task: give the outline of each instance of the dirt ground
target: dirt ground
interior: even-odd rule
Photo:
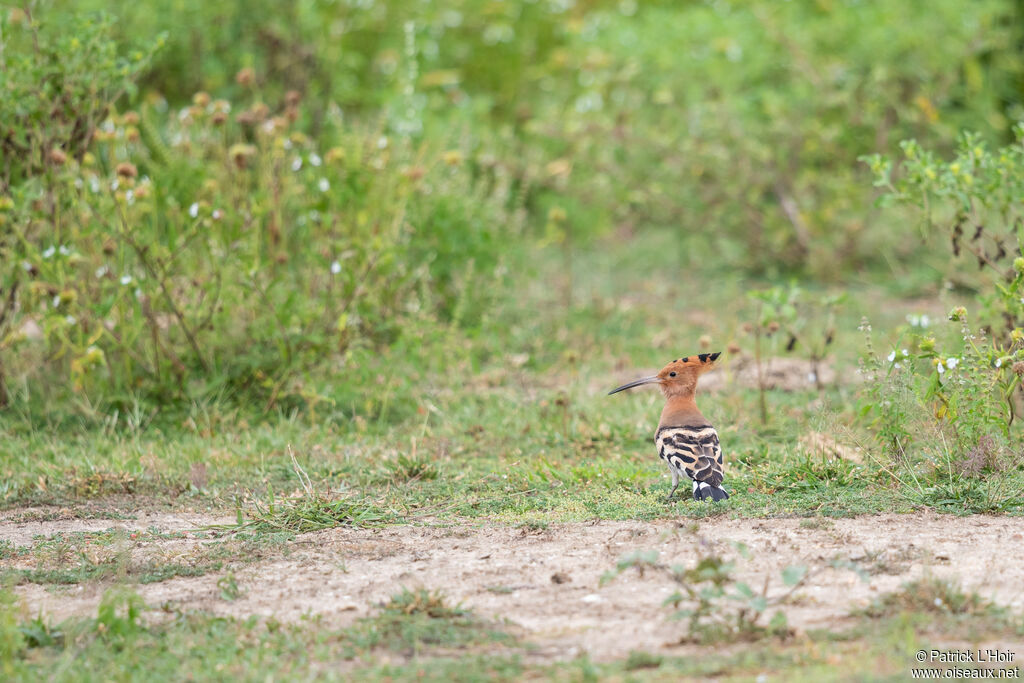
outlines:
[[[595,660],[615,659],[637,649],[667,653],[677,648],[686,626],[670,619],[663,600],[676,590],[670,578],[659,572],[628,570],[602,587],[600,578],[633,550],[656,550],[664,564],[693,564],[700,553],[714,552],[737,559],[737,576],[757,589],[769,581],[769,596],[784,592],[780,571],[789,564],[806,564],[814,574],[785,611],[795,629],[841,628],[850,621],[849,611],[913,578],[929,575],[957,580],[964,586],[1019,612],[1024,610],[1024,563],[1010,550],[1024,545],[1024,519],[978,516],[963,518],[925,514],[868,516],[837,520],[759,519],[668,520],[558,524],[543,530],[494,526],[400,526],[377,530],[336,529],[298,536],[279,556],[235,569],[234,575],[244,595],[231,603],[222,598],[216,583],[224,572],[137,586],[147,603],[239,616],[258,614],[294,621],[307,614],[320,615],[329,625],[344,626],[369,613],[403,586],[438,589],[482,615],[512,622],[541,656],[561,659],[586,652]],[[196,526],[231,521],[198,514],[142,514],[132,521],[104,520],[22,521],[26,515],[8,511],[0,521],[0,537],[17,545],[31,545],[34,536],[113,528],[190,532],[188,538],[146,542],[140,551],[168,558],[191,555],[210,539],[194,538]],[[94,613],[105,586],[89,584],[65,588],[25,584],[16,588],[31,613],[41,611],[56,619]],[[854,571],[829,566],[834,558],[850,559],[871,575],[866,583]],[[750,558],[740,559],[731,542],[743,542],[750,550]]]

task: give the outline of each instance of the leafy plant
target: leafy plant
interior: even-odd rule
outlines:
[[[902,142],[903,158],[899,165],[880,155],[863,158],[875,175],[875,186],[886,190],[882,200],[888,204],[905,204],[916,208],[921,216],[924,237],[933,238],[939,233],[948,240],[953,258],[949,263],[948,278],[972,285],[974,280],[962,265],[968,258],[982,273],[979,284],[980,320],[990,332],[1006,335],[1024,324],[1024,195],[1024,123],[1014,129],[1017,142],[992,152],[979,134],[966,132],[961,135],[955,157],[947,163],[913,139]]]
[[[602,578],[602,583],[612,580],[627,569],[634,568],[642,575],[649,570],[670,576],[679,588],[664,603],[677,609],[673,617],[687,620],[689,636],[695,641],[700,643],[758,639],[770,636],[787,638],[790,632],[784,612],[776,609],[769,620],[764,624],[768,609],[785,604],[810,576],[805,566],[790,566],[783,570],[781,579],[788,590],[780,595],[769,597],[767,579],[761,591],[756,591],[747,584],[734,578],[735,561],[727,560],[719,555],[702,553],[693,567],[669,566],[659,562],[657,551],[636,551],[623,558],[613,572],[606,573]],[[749,555],[744,544],[735,544],[736,550],[743,556]]]
[[[489,295],[477,282],[494,279],[500,258],[491,226],[500,222],[514,230],[514,221],[505,220],[504,197],[494,186],[484,191],[464,165],[445,162],[431,147],[415,148],[371,130],[353,130],[336,115],[316,145],[293,125],[300,102],[290,94],[275,113],[260,101],[231,117],[232,104],[198,92],[193,103],[156,130],[157,110],[129,111],[104,120],[93,137],[96,145],[79,160],[69,158],[38,182],[15,185],[6,208],[0,251],[5,265],[0,344],[5,370],[43,378],[50,387],[65,384],[92,402],[131,405],[139,395],[166,401],[228,392],[260,396],[267,410],[289,399],[311,406],[329,400],[306,386],[302,376],[329,356],[362,346],[391,343],[401,331],[401,321],[434,315],[445,324],[478,325]]]
[[[774,356],[780,353],[780,348],[786,353],[797,351],[806,354],[810,363],[809,381],[820,391],[824,388],[821,377],[821,364],[834,340],[836,333],[835,314],[846,296],[828,294],[813,298],[805,295],[802,289],[794,282],[785,287],[778,286],[770,288],[750,291],[746,294],[756,307],[754,321],[743,325],[743,331],[753,337],[754,358],[759,396],[759,407],[762,424],[768,422],[766,394],[768,387],[766,354]]]

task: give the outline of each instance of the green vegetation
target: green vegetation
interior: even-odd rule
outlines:
[[[749,2],[594,0],[307,0],[296,2],[33,0],[0,6],[0,505],[12,520],[129,519],[156,509],[221,515],[169,557],[151,551],[161,532],[55,533],[28,543],[0,540],[0,580],[16,591],[114,587],[204,577],[224,604],[245,602],[245,569],[290,551],[295,535],[336,529],[366,534],[394,525],[509,525],[527,533],[557,533],[557,522],[805,516],[804,531],[829,530],[832,519],[884,512],[1022,514],[1024,504],[1024,8],[1015,0]],[[678,607],[694,642],[750,640],[752,649],[710,663],[637,651],[621,662],[539,665],[510,629],[412,585],[365,619],[345,628],[155,610],[114,588],[94,619],[26,619],[5,592],[0,615],[0,661],[6,677],[70,679],[70,662],[87,662],[84,678],[171,676],[184,658],[215,679],[259,671],[278,677],[446,678],[747,676],[769,667],[813,674],[858,660],[858,647],[878,656],[878,675],[896,670],[928,632],[918,617],[937,599],[950,607],[947,632],[1009,629],[1010,621],[924,582],[868,608],[879,629],[792,639],[788,624],[772,618],[766,593],[734,578],[731,564],[715,556],[675,570],[637,555],[617,570],[653,568],[679,581]],[[681,355],[706,350],[727,352],[698,399],[725,446],[728,502],[664,501],[669,482],[650,439],[661,401],[653,390],[608,398],[605,391]],[[865,554],[848,568],[871,576],[900,561]]]
[[[779,609],[804,582],[808,575],[807,567],[790,565],[782,573],[782,581],[789,590],[781,595],[769,598],[767,581],[759,592],[733,576],[736,562],[715,554],[701,553],[692,569],[677,565],[671,567],[658,562],[657,550],[632,553],[618,563],[614,572],[608,573],[602,580],[611,580],[626,569],[635,568],[642,574],[647,570],[666,572],[678,586],[678,590],[665,599],[665,604],[678,608],[683,603],[689,606],[675,611],[674,618],[687,620],[688,638],[697,643],[736,642],[753,641],[772,636],[783,639],[791,635],[785,612]],[[741,556],[749,557],[748,549],[742,544],[737,544],[736,549]],[[775,608],[767,623],[762,623],[770,608]]]
[[[798,681],[820,680],[839,667],[851,677],[906,676],[907,664],[917,650],[940,644],[944,633],[969,632],[977,638],[1013,637],[1023,627],[1009,618],[990,619],[989,607],[945,613],[904,596],[919,593],[916,587],[881,597],[880,603],[899,605],[890,621],[879,624],[875,613],[854,616],[861,621],[840,638],[828,632],[812,632],[786,642],[773,639],[709,657],[680,658],[636,651],[622,662],[594,663],[585,656],[552,665],[528,664],[529,649],[498,627],[482,623],[471,612],[451,607],[427,591],[399,593],[375,615],[347,629],[334,629],[315,621],[291,625],[255,619],[237,620],[201,613],[170,613],[157,620],[142,619],[144,611],[136,595],[114,592],[105,596],[96,617],[55,624],[38,617],[31,620],[19,615],[6,591],[0,604],[0,667],[8,680],[33,680],[42,674],[52,681],[138,677],[177,677],[186,672],[197,680],[217,680],[227,676],[241,680],[265,680],[266,676],[349,680],[355,665],[377,654],[417,649],[420,653],[404,664],[382,663],[358,669],[362,680],[493,680],[527,676],[559,680],[619,678],[628,673],[630,680],[678,680],[679,676],[703,677],[729,675],[749,678],[768,671]],[[966,596],[973,606],[985,604],[975,596]],[[485,643],[490,652],[473,651]]]

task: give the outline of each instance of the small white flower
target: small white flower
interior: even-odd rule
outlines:
[[[920,326],[923,327],[928,327],[930,322],[928,315],[924,314],[920,317]]]
[[[134,295],[137,300],[139,300],[143,297],[143,293],[141,289],[137,287],[134,291]]]
[[[223,212],[219,209],[215,209],[211,214],[213,219],[216,220],[220,220],[223,216]]]
[[[997,368],[1001,367],[1003,360],[1002,358],[997,358],[994,364],[996,368]]]
[[[65,316],[65,321],[68,326],[72,326],[76,324],[77,320],[74,316],[70,315]]]
[[[897,362],[893,364],[894,369],[900,369],[901,367],[901,363]]]
[[[302,167],[302,161],[301,157],[296,157],[292,162],[291,167],[292,171],[299,171]]]
[[[934,605],[937,607],[942,607],[943,605],[941,598],[937,597],[934,600]]]
[[[33,266],[31,262],[24,260],[21,265],[22,265],[23,270],[27,272],[31,272],[33,270]]]
[[[64,245],[60,245],[58,251],[61,255],[66,256],[70,255],[71,251],[68,247]]]
[[[908,357],[909,355],[909,353],[907,349],[902,349],[902,354],[904,357]]]
[[[120,181],[115,179],[111,184],[111,191],[115,191],[119,189],[120,185],[119,182]]]
[[[283,143],[283,147],[285,150],[289,150],[293,148],[293,145],[290,139],[285,139]]]
[[[959,361],[956,357],[951,357],[946,360],[945,364],[949,369],[953,369],[957,367]]]
[[[57,308],[61,305],[61,300],[59,295],[53,297],[52,304],[53,308]]]
[[[131,205],[134,201],[134,194],[133,190],[128,190],[125,195],[126,202]]]
[[[330,272],[335,275],[341,273],[341,265],[339,261],[334,261],[330,267]]]
[[[199,205],[197,202],[193,202],[189,207],[188,212],[190,217],[195,218],[198,216],[199,209]]]
[[[381,136],[377,142],[377,147],[382,150],[387,148],[389,143],[387,136]]]
[[[96,278],[98,279],[102,278],[108,274],[109,270],[108,265],[103,265],[96,270],[95,273]]]
[[[54,255],[56,251],[55,247],[51,245],[51,246],[44,250],[42,254],[43,258],[49,259]]]
[[[943,363],[939,362],[936,366],[937,370],[940,375],[944,373],[946,369]]]
[[[817,377],[816,373],[812,372],[807,375],[807,379],[808,383],[814,383],[817,381]]]
[[[319,155],[315,153],[311,153],[308,159],[310,164],[315,167],[319,167],[322,163],[322,159]]]
[[[120,283],[125,286],[129,285],[132,281],[132,277],[133,276],[125,274],[127,275],[123,275],[120,279]]]
[[[320,191],[326,193],[330,189],[330,185],[329,181],[325,178],[320,178],[318,183],[318,187]]]
[[[895,359],[896,355],[895,351],[892,351],[887,357],[888,362],[893,362]]]
[[[89,180],[90,185],[90,189],[94,194],[100,192],[100,184],[98,180],[95,176],[91,176]]]

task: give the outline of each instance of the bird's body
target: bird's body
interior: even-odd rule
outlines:
[[[669,498],[673,496],[683,476],[693,481],[693,497],[697,500],[723,500],[729,497],[722,485],[724,478],[722,451],[717,431],[697,408],[695,398],[697,377],[712,367],[720,354],[714,353],[681,358],[671,362],[657,375],[626,384],[610,393],[649,383],[656,383],[660,385],[666,400],[655,436],[655,443],[660,458],[666,462],[672,475],[673,485]]]

